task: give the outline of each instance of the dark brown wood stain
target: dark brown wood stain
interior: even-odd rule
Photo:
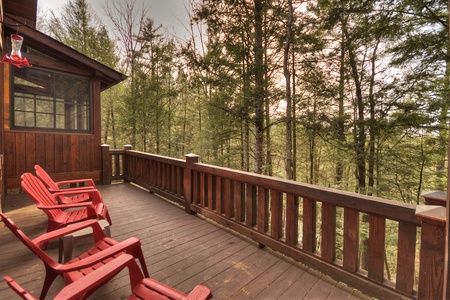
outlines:
[[[203,284],[211,288],[215,299],[368,299],[364,295],[313,270],[292,261],[273,251],[258,248],[258,244],[243,238],[224,228],[195,215],[186,214],[182,208],[130,184],[116,184],[99,187],[112,218],[111,234],[114,238],[121,241],[133,236],[141,239],[148,268],[153,278],[187,293],[197,284]],[[4,227],[0,225],[0,276],[9,275],[35,296],[39,296],[45,274],[43,263]],[[45,214],[37,209],[25,194],[7,195],[5,212],[29,237],[34,238],[45,232],[47,219]],[[90,299],[122,299],[130,294],[128,274],[125,269],[97,291]],[[17,299],[5,283],[0,283],[0,299]],[[50,289],[48,299],[52,298],[64,285],[62,278],[57,278]],[[89,247],[90,238],[76,242],[74,254]],[[58,242],[51,242],[46,251],[57,260]]]

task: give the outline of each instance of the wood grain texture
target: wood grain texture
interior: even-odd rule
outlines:
[[[196,284],[203,284],[211,288],[215,299],[294,299],[296,295],[312,299],[337,299],[336,294],[341,299],[369,299],[357,291],[345,287],[327,277],[269,250],[259,249],[257,244],[194,215],[186,214],[183,209],[130,184],[117,184],[99,187],[112,218],[111,234],[113,238],[121,241],[133,236],[141,239],[145,258],[152,277],[184,292],[189,292]],[[39,295],[42,286],[44,273],[43,263],[36,257],[5,227],[0,227],[0,252],[2,256],[0,263],[0,276],[9,275],[35,295]],[[7,209],[6,213],[28,236],[35,238],[46,230],[46,216],[36,209],[30,199],[25,194],[9,195],[6,200]],[[90,299],[122,299],[129,294],[129,281],[127,272],[121,272],[96,292]],[[62,278],[57,278],[50,290],[48,296],[50,300],[64,285]],[[0,287],[0,299],[14,299],[13,292],[3,283]],[[87,238],[76,242],[74,254],[89,247],[91,240]],[[58,252],[58,242],[51,242],[47,251],[52,257],[57,258]]]

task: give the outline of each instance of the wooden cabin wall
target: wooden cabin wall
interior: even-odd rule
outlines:
[[[0,211],[3,212],[4,202],[5,197],[6,193],[5,186],[5,182],[4,159],[4,136],[3,134],[4,130],[3,126],[0,126]],[[0,64],[0,83],[4,81],[4,68],[3,64]],[[2,105],[0,105],[0,124],[2,124],[4,119],[4,110]],[[2,32],[2,28],[0,25],[0,47],[3,52],[3,45]],[[0,16],[1,20],[3,20],[3,5],[1,0],[0,2],[0,11],[1,15]],[[0,84],[0,95],[4,95],[5,90],[4,89],[4,85]]]
[[[30,132],[7,131],[5,134],[5,167],[6,185],[7,189],[20,187],[20,176],[26,172],[34,172],[34,165],[39,164],[56,180],[79,178],[92,178],[97,181],[100,179],[101,160],[95,157],[96,149],[101,147],[95,143],[94,135],[82,135]]]
[[[4,83],[4,103],[3,108],[4,112],[4,166],[6,182],[6,189],[20,188],[20,176],[26,172],[30,172],[34,173],[34,165],[38,164],[46,170],[54,180],[62,180],[80,178],[91,178],[95,181],[99,181],[101,177],[101,116],[100,112],[101,108],[100,97],[100,80],[94,78],[92,81],[92,133],[82,134],[84,133],[39,131],[31,130],[27,131],[21,130],[15,130],[10,128],[10,105],[9,76],[5,76],[3,81]],[[9,70],[5,70],[4,74],[9,74]],[[4,68],[8,69],[8,65]]]

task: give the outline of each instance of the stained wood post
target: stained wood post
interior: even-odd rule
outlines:
[[[422,196],[425,200],[425,204],[430,205],[435,205],[446,206],[447,197],[447,193],[442,191],[434,191],[430,192],[422,194]]]
[[[4,158],[3,154],[0,154],[0,212],[3,212],[4,210],[4,204],[5,206],[4,200],[6,196],[5,180],[4,171]],[[1,9],[1,4],[0,7]]]
[[[190,213],[188,214],[193,214],[193,211],[191,210],[191,206],[193,194],[193,182],[194,184],[192,169],[192,164],[197,163],[199,160],[199,156],[191,153],[192,154],[186,154],[185,156],[186,162],[184,172],[184,188],[185,208],[185,212]]]
[[[312,200],[308,198],[304,198],[303,201],[303,250],[312,253],[316,252],[316,244],[317,240],[316,235],[317,230],[316,226],[317,222],[317,213],[316,215],[317,206],[316,201]],[[286,235],[288,234],[286,231]]]
[[[111,180],[112,172],[111,165],[110,146],[106,144],[101,145],[102,161],[102,183],[103,185],[107,185],[111,184]]]
[[[299,212],[299,198],[296,196],[291,194],[287,194],[286,199],[286,228],[285,226],[286,234],[285,232],[286,238],[286,243],[291,246],[294,246],[298,244],[298,238],[299,228],[298,224]]]
[[[421,232],[420,263],[418,293],[418,299],[442,299],[444,291],[444,274],[446,226],[446,208],[441,206],[418,205],[416,209],[416,215],[421,218],[422,227]]]
[[[125,144],[123,148],[125,152],[125,153],[122,158],[122,174],[124,182],[129,182],[128,177],[128,157],[126,151],[131,150],[132,150],[132,146],[128,144],[126,146]]]
[[[357,210],[350,208],[344,208],[344,239],[343,254],[344,252],[343,261],[343,268],[351,272],[357,272],[359,265],[359,261],[358,257],[359,251],[359,213]]]

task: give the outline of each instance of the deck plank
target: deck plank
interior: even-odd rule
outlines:
[[[117,184],[99,187],[114,223],[111,227],[112,237],[120,241],[135,236],[141,239],[145,258],[152,277],[162,282],[187,293],[197,284],[203,284],[211,288],[215,299],[365,299],[364,295],[350,288],[268,249],[259,249],[258,244],[241,237],[222,227],[201,217],[187,214],[177,205],[164,200],[130,184]],[[42,262],[14,237],[7,228],[0,225],[0,277],[7,275],[12,277],[33,294],[39,296],[45,274]],[[29,237],[34,238],[45,232],[47,219],[45,214],[35,208],[31,200],[25,194],[7,195],[5,212]],[[90,299],[122,299],[130,293],[128,275],[125,269],[97,291]],[[0,287],[0,299],[17,299],[4,282]],[[62,278],[57,278],[50,290],[48,299],[52,298],[64,285]],[[76,242],[74,253],[82,251],[90,246],[90,240],[86,239]],[[52,241],[46,250],[52,257],[57,258],[58,244]]]

